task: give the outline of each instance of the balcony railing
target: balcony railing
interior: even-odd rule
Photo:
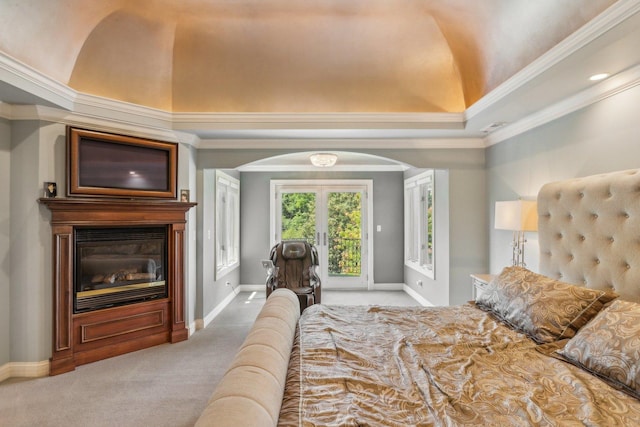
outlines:
[[[328,271],[330,276],[359,276],[361,273],[361,239],[351,238],[331,238],[329,241],[329,265]]]

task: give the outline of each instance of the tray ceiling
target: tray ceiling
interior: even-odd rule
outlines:
[[[607,8],[615,0],[480,0],[419,0],[403,2],[388,0],[140,0],[23,0],[0,3],[0,51],[79,92],[172,112],[259,113],[461,113]]]

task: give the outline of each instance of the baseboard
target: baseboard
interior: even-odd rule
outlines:
[[[428,307],[434,306],[434,304],[433,304],[426,299],[415,291],[415,290],[408,286],[409,285],[404,284],[403,286],[403,290],[423,306]]]
[[[198,330],[202,329],[204,324],[203,320],[201,319],[195,319],[194,321],[190,323],[188,327],[189,335],[190,336],[191,336]]]
[[[371,286],[370,290],[385,291],[394,291],[403,290],[404,288],[404,283],[375,283]]]
[[[0,383],[5,380],[11,377],[11,368],[10,363],[3,364],[5,365],[0,366]]]
[[[202,319],[196,319],[196,326],[197,330],[206,328],[223,310],[236,296],[239,292],[239,288],[234,288],[230,294],[219,304],[206,316]]]
[[[264,284],[242,284],[238,286],[238,292],[259,292],[261,291],[266,292],[266,285]]]
[[[0,382],[13,377],[26,377],[31,378],[44,377],[49,375],[49,369],[50,363],[47,359],[46,361],[34,362],[10,362],[0,367]]]

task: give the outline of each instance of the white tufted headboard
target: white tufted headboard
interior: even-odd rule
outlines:
[[[640,170],[629,170],[545,184],[538,193],[538,203],[540,258],[540,272],[547,276],[571,283],[599,289],[614,289],[624,299],[640,302]]]

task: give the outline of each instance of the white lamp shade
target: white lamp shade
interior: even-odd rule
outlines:
[[[495,229],[518,231],[537,231],[537,224],[538,220],[537,211],[537,205],[535,201],[518,200],[516,201],[502,201],[496,202],[495,209]]]

